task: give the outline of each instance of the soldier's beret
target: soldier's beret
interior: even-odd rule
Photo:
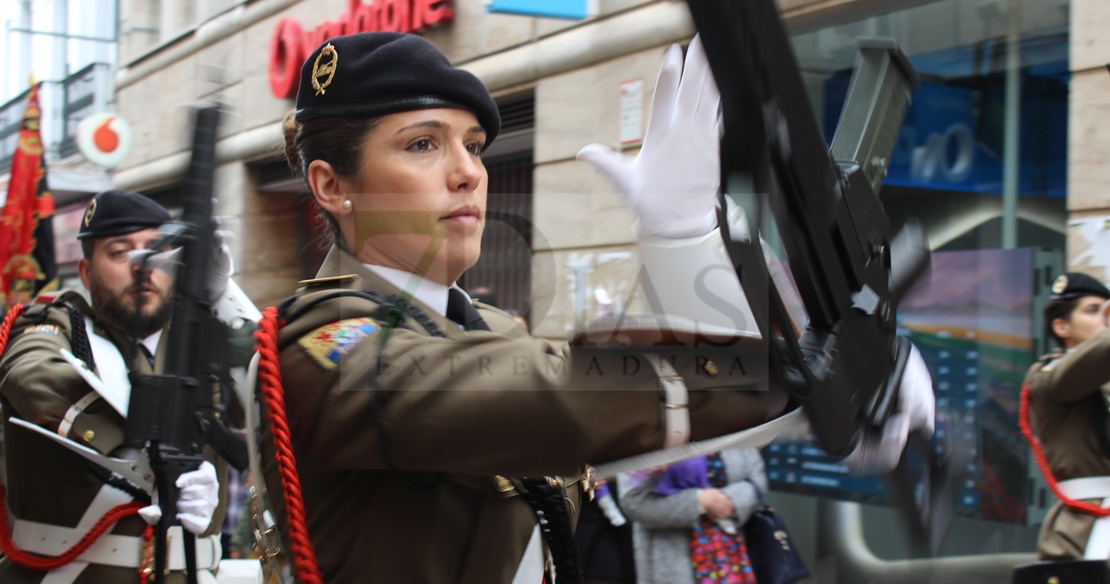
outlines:
[[[472,74],[453,66],[443,53],[421,36],[407,33],[368,32],[335,37],[326,41],[313,51],[302,66],[296,103],[295,118],[300,121],[323,117],[372,117],[420,109],[445,108],[465,109],[474,113],[487,135],[486,146],[490,144],[499,132],[501,123],[498,108],[483,83]]]
[[[1096,279],[1086,274],[1078,272],[1070,272],[1058,276],[1051,286],[1052,300],[1069,300],[1086,296],[1097,296],[1103,298],[1110,299],[1110,290]]]
[[[98,193],[88,204],[80,226],[77,239],[94,239],[130,233],[152,227],[158,227],[171,219],[169,212],[162,206],[148,197],[137,193],[120,190],[109,190]]]

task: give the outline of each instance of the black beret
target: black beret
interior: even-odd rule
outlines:
[[[1110,290],[1096,279],[1086,274],[1078,272],[1070,272],[1058,276],[1051,286],[1052,293],[1051,300],[1069,300],[1086,296],[1096,296],[1110,300]]]
[[[148,197],[137,193],[120,190],[108,190],[97,194],[88,204],[77,236],[79,240],[100,238],[126,234],[152,227],[158,227],[172,219],[169,212],[159,204]]]
[[[490,144],[499,132],[501,123],[497,106],[482,82],[472,74],[453,66],[443,53],[421,36],[407,33],[367,32],[330,38],[313,51],[302,66],[296,104],[295,118],[299,121],[323,117],[372,117],[420,109],[445,108],[465,109],[474,113],[487,135],[486,146]]]

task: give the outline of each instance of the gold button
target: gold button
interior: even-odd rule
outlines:
[[[707,360],[704,365],[704,369],[707,374],[711,376],[716,376],[720,371],[718,366],[711,360]]]
[[[83,439],[87,442],[92,442],[95,437],[95,432],[91,429],[85,431],[83,435]]]

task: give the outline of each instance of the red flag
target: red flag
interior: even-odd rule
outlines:
[[[13,156],[7,198],[0,216],[0,291],[7,306],[32,299],[42,289],[53,282],[56,273],[52,219],[54,208],[53,199],[47,188],[40,127],[39,84],[31,87],[19,134],[16,152]]]

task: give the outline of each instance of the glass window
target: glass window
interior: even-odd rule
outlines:
[[[856,58],[858,37],[888,37],[896,40],[922,78],[899,133],[880,196],[896,231],[910,216],[920,219],[934,251],[931,281],[901,303],[900,328],[920,349],[934,374],[939,424],[933,446],[960,448],[952,501],[957,527],[949,531],[941,553],[972,554],[1033,551],[1043,509],[1034,505],[1037,472],[1018,428],[1018,397],[1024,373],[1038,354],[1038,315],[1043,299],[1034,275],[1062,267],[1066,227],[1069,6],[1067,0],[946,0],[848,22],[839,22],[794,35],[793,43],[812,106],[830,144],[835,132]],[[863,506],[868,546],[882,558],[906,558],[909,542],[891,505],[896,501],[885,479],[850,477],[812,443],[775,442],[765,450],[769,476],[776,491],[871,503]]]

